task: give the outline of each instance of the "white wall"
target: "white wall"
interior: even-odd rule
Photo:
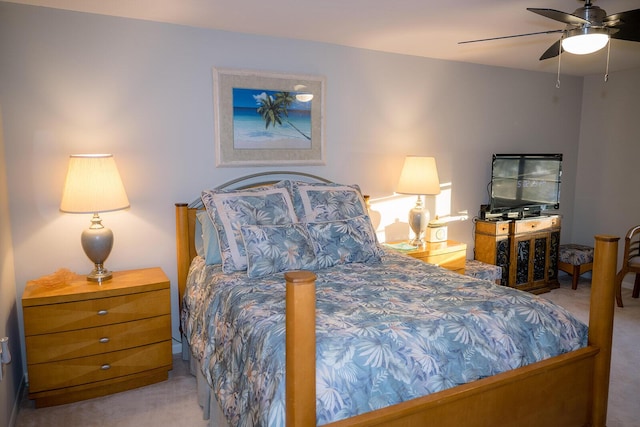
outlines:
[[[582,243],[592,241],[591,236],[598,234],[610,234],[620,236],[619,253],[622,254],[624,244],[623,240],[627,230],[640,223],[640,200],[638,196],[638,186],[640,182],[640,134],[638,125],[640,92],[640,70],[636,69],[611,74],[609,81],[605,83],[602,76],[591,76],[584,79],[581,131],[577,180],[573,234]]]
[[[18,323],[18,310],[16,296],[16,286],[12,240],[11,224],[9,214],[9,204],[7,188],[6,165],[3,134],[2,110],[0,107],[0,337],[9,337],[9,351],[16,356],[10,364],[4,366],[0,365],[3,379],[0,383],[0,427],[6,427],[14,422],[17,411],[17,404],[18,392],[23,376],[22,362],[20,355],[20,344],[21,340]]]
[[[22,294],[26,281],[65,267],[83,274],[92,267],[79,246],[80,231],[90,223],[87,216],[61,214],[58,209],[69,154],[81,152],[112,152],[115,156],[132,206],[129,210],[103,215],[104,223],[113,229],[116,241],[106,267],[117,270],[160,265],[173,281],[174,336],[178,337],[173,203],[194,199],[202,189],[261,168],[214,168],[212,66],[324,75],[326,79],[326,166],[296,168],[343,182],[356,182],[374,198],[392,195],[405,154],[435,155],[442,182],[452,182],[452,212],[467,208],[472,217],[486,200],[492,152],[560,152],[565,154],[562,205],[565,218],[563,236],[570,238],[580,125],[582,78],[563,77],[561,89],[555,89],[555,75],[403,56],[317,43],[247,35],[0,3],[0,102],[5,114],[5,144],[18,299]],[[449,238],[466,242],[472,257],[473,222],[452,223]]]

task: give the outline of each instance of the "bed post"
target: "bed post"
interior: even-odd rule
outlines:
[[[315,331],[316,327],[315,316],[315,283],[316,275],[309,271],[295,271],[285,273],[286,285],[286,426],[291,427],[301,427],[316,426],[316,348]]]
[[[188,205],[185,203],[175,203],[176,217],[176,247],[177,265],[178,287],[178,310],[181,311],[183,294],[186,286],[186,280],[191,260],[190,257],[189,244]]]
[[[602,427],[606,425],[610,372],[614,311],[615,291],[614,287],[617,265],[618,237],[606,235],[596,235],[592,280],[589,320],[589,344],[599,348],[599,353],[595,356],[594,367],[593,402],[591,418],[593,427]]]

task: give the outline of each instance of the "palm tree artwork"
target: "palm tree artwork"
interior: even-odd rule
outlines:
[[[311,149],[311,101],[303,102],[299,100],[297,92],[256,89],[233,88],[233,98],[234,149]]]
[[[281,126],[283,120],[308,140],[311,140],[311,137],[303,132],[288,120],[288,109],[295,100],[295,97],[289,92],[277,92],[273,98],[265,93],[259,100],[260,105],[256,111],[261,115],[265,122],[265,127],[268,128],[271,124],[274,128],[277,124]]]

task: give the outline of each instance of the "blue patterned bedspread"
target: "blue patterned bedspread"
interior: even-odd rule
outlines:
[[[317,424],[321,425],[489,376],[586,346],[587,326],[574,318],[565,310],[540,297],[455,273],[386,249],[383,263],[378,265],[350,264],[316,271]],[[196,258],[191,267],[182,313],[183,331],[231,425],[248,426],[285,426],[285,406],[285,281],[282,273],[250,280],[245,272],[222,274],[220,266],[205,266],[202,259]]]

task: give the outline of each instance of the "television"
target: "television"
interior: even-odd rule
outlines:
[[[506,217],[539,215],[542,210],[553,209],[558,209],[560,202],[560,191],[562,171],[562,154],[493,154],[490,190],[490,203],[489,208],[491,214],[499,214]]]

